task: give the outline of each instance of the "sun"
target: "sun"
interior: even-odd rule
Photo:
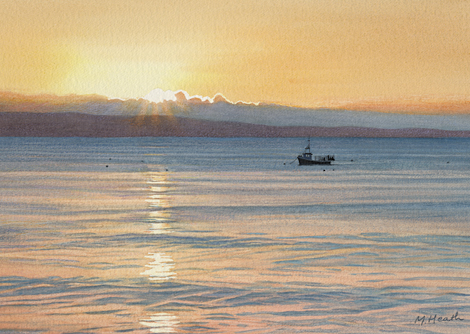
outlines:
[[[161,103],[165,101],[174,101],[178,100],[174,92],[170,90],[165,91],[161,89],[158,88],[153,90],[149,93],[143,97],[143,98],[152,102],[159,103]]]
[[[186,92],[187,91],[181,90],[176,91],[168,90],[165,91],[159,88],[156,88],[142,98],[151,102],[160,103],[167,101],[173,101],[181,103],[191,102],[208,103],[213,103],[221,100],[229,102],[223,95],[219,93],[213,99],[207,96],[197,95],[191,95]],[[216,101],[214,99],[217,97]]]

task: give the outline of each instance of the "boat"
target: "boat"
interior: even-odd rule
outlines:
[[[332,160],[333,162],[335,159],[334,155],[329,155],[315,156],[311,153],[310,144],[310,137],[308,140],[308,144],[303,153],[297,157],[298,161],[299,161],[299,165],[330,165]]]

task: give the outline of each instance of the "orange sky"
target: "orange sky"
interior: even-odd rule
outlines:
[[[0,7],[2,37],[0,41],[0,90],[31,94],[101,94],[109,97],[132,98],[144,96],[156,87],[166,90],[184,90],[193,95],[214,96],[218,91],[233,101],[261,101],[311,107],[371,99],[393,99],[422,96],[440,101],[449,98],[470,99],[470,0],[335,0],[265,0],[209,1],[107,0],[1,0]]]

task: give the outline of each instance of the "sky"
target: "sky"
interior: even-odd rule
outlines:
[[[232,101],[264,102],[306,107],[330,106],[345,103],[362,105],[366,109],[367,101],[400,101],[423,99],[440,103],[470,100],[470,1],[462,0],[249,0],[226,1],[218,0],[167,0],[1,0],[0,41],[0,90],[25,94],[98,94],[113,98],[137,98],[145,96],[155,89],[178,91],[183,90],[192,95],[211,96],[220,93]]]

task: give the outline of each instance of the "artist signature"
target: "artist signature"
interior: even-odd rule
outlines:
[[[425,324],[429,324],[444,323],[458,321],[464,321],[464,319],[459,317],[458,312],[457,312],[450,317],[445,317],[439,316],[438,318],[437,314],[428,316],[417,316],[417,317],[414,322],[416,324],[424,325]]]

